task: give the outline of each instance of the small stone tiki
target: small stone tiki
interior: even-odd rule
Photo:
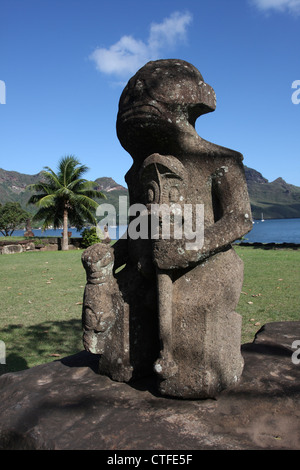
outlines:
[[[164,395],[190,399],[214,397],[222,390],[238,382],[243,370],[243,360],[241,354],[241,317],[235,311],[240,295],[243,279],[243,264],[231,244],[252,229],[251,211],[241,154],[201,139],[195,129],[195,121],[201,115],[215,110],[216,104],[215,93],[195,67],[185,61],[170,59],[149,62],[130,79],[120,98],[117,122],[117,135],[123,147],[133,157],[133,164],[125,178],[128,185],[130,204],[143,204],[149,220],[155,213],[154,208],[169,207],[169,236],[164,236],[162,229],[163,215],[159,212],[156,218],[157,226],[147,237],[133,237],[129,231],[113,245],[99,244],[90,247],[83,253],[82,260],[88,276],[83,305],[84,346],[90,352],[100,354],[99,371],[115,380],[125,382],[156,373],[159,392]],[[190,233],[197,238],[197,230],[202,232],[200,243],[193,243]],[[181,236],[176,235],[177,220],[181,221]],[[198,208],[202,208],[200,227],[196,217]],[[129,228],[134,219],[134,215],[129,221]]]

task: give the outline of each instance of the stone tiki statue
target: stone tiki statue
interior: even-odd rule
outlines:
[[[131,204],[143,204],[150,220],[152,207],[166,205],[171,208],[169,223],[170,236],[164,237],[162,231],[162,215],[158,214],[157,233],[141,238],[130,235],[130,220],[128,234],[113,245],[93,245],[83,253],[82,261],[88,275],[83,307],[84,346],[87,350],[100,355],[99,372],[119,381],[128,381],[153,373],[157,375],[159,391],[164,395],[185,398],[200,398],[215,397],[221,390],[238,382],[243,369],[243,361],[240,350],[241,336],[241,317],[235,311],[240,295],[243,279],[243,263],[232,248],[232,243],[252,229],[250,205],[241,154],[201,139],[195,129],[195,121],[201,115],[216,110],[215,93],[195,67],[185,61],[172,59],[149,62],[130,79],[120,98],[117,122],[117,135],[123,147],[133,157],[133,164],[126,176]],[[190,236],[197,233],[197,210],[202,207],[202,243],[194,243]],[[182,237],[175,236],[175,215],[178,210],[183,228],[190,223],[190,232],[182,230]],[[191,208],[187,219],[185,207]]]

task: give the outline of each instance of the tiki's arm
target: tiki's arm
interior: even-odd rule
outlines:
[[[216,170],[212,176],[212,194],[217,208],[214,223],[204,227],[203,237],[194,240],[188,240],[184,237],[180,240],[158,240],[158,242],[153,241],[153,260],[155,265],[161,269],[169,269],[186,268],[194,266],[214,254],[222,250],[247,233],[252,229],[252,224],[251,209],[245,176],[244,169],[242,163],[239,159],[230,159],[227,163]]]
[[[216,200],[218,201],[219,211],[219,215],[215,223],[204,230],[204,242],[201,253],[213,253],[218,250],[229,245],[249,232],[252,228],[252,221],[251,208],[243,165],[240,161],[236,161],[228,165],[217,169],[213,176],[212,191]]]

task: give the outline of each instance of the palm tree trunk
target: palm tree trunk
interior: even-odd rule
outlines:
[[[64,251],[68,250],[68,211],[65,207],[63,217],[63,232],[62,249]]]

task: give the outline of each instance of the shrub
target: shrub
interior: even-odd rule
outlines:
[[[101,243],[102,240],[98,237],[96,227],[90,227],[92,228],[88,228],[84,229],[82,233],[81,232],[82,238],[82,246],[85,248],[97,243]]]

